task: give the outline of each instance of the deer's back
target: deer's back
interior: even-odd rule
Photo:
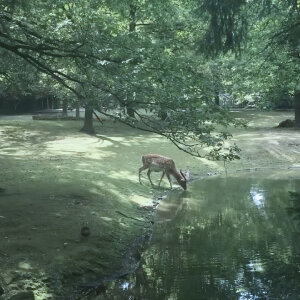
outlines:
[[[175,168],[175,164],[173,160],[171,158],[160,155],[154,154],[150,154],[142,156],[142,160],[143,164],[144,165],[148,167],[152,170],[154,171],[157,170],[157,171],[164,170],[170,170]]]

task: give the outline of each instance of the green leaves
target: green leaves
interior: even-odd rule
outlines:
[[[243,42],[244,42],[247,34],[248,24],[246,16],[242,13],[242,9],[246,2],[245,0],[222,1],[218,0],[198,0],[199,9],[198,9],[200,16],[204,14],[208,16],[208,22],[205,34],[203,38],[200,38],[198,43],[199,49],[209,55],[215,56],[220,53],[225,53],[232,51],[235,53],[239,53]]]
[[[207,21],[195,17],[193,3],[181,0],[153,1],[136,0],[132,1],[82,1],[61,1],[49,1],[28,1],[26,6],[17,5],[14,9],[14,13],[4,13],[5,21],[0,19],[0,46],[7,53],[24,60],[44,75],[39,77],[39,84],[51,93],[55,92],[61,98],[68,96],[100,111],[133,127],[157,133],[172,141],[178,148],[192,155],[218,159],[222,158],[229,160],[237,157],[232,148],[225,144],[230,138],[230,134],[225,130],[227,126],[238,124],[224,109],[215,104],[217,95],[223,93],[227,86],[224,68],[225,64],[220,60],[213,62],[204,59],[203,55],[197,54],[196,43],[202,29],[207,27]],[[231,6],[226,8],[221,5],[217,13],[229,16],[229,20],[234,21],[239,10]],[[224,28],[227,18],[223,18],[221,37],[223,44],[228,48],[230,27]],[[204,1],[209,13],[214,14],[208,2]],[[209,47],[213,50],[215,46],[210,42]],[[7,63],[13,68],[13,60]]]

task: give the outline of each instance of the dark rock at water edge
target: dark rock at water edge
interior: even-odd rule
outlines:
[[[35,300],[34,293],[31,291],[21,291],[7,299],[10,300]]]
[[[290,119],[286,119],[288,120],[285,120],[279,123],[280,124],[276,127],[279,128],[291,128],[295,126],[295,121]]]

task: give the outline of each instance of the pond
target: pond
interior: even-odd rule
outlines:
[[[154,227],[153,236],[148,248],[142,255],[140,266],[135,274],[111,284],[104,295],[99,296],[95,299],[166,299],[170,300],[181,299],[233,300],[260,299],[299,299],[300,291],[300,227],[297,218],[300,214],[300,201],[299,197],[300,187],[300,174],[292,175],[282,173],[285,179],[279,179],[271,174],[255,172],[231,177],[212,177],[192,182],[187,192],[182,192],[178,189],[171,191],[168,197],[160,202]]]

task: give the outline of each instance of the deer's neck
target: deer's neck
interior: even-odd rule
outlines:
[[[173,175],[178,182],[182,180],[182,177],[180,173],[175,169],[176,170],[172,170],[171,174]]]

